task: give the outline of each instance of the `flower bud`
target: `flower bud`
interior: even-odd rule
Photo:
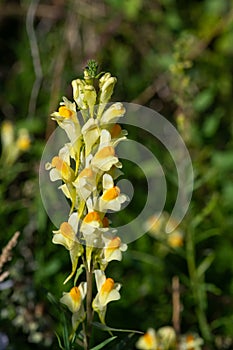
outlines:
[[[114,77],[110,77],[104,81],[103,86],[101,83],[100,86],[100,103],[107,103],[111,97],[113,92],[114,87],[117,81],[118,80]]]
[[[163,347],[163,349],[174,349],[176,344],[176,335],[175,331],[172,327],[168,326],[163,326],[165,327],[161,327],[157,332],[158,338],[159,338],[161,343]]]
[[[85,103],[89,108],[90,109],[90,113],[91,117],[93,117],[94,111],[94,107],[96,102],[96,98],[97,96],[95,88],[91,85],[86,85],[84,88],[84,99]]]
[[[77,79],[72,81],[73,93],[73,97],[75,101],[80,109],[86,109],[87,107],[84,101],[84,93],[85,83],[84,81],[80,79]]]
[[[99,88],[101,89],[104,84],[111,76],[111,74],[109,73],[105,73],[99,80]]]

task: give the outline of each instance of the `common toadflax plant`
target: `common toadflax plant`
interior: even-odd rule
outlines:
[[[118,143],[126,139],[127,132],[116,122],[125,114],[125,109],[122,103],[108,104],[117,80],[108,73],[101,73],[97,76],[97,65],[94,61],[90,61],[84,71],[83,79],[72,80],[73,96],[73,103],[64,97],[57,112],[52,113],[52,118],[66,133],[69,140],[51,160],[46,166],[52,181],[62,180],[62,184],[59,188],[67,198],[70,204],[70,213],[67,221],[62,222],[58,230],[53,231],[53,243],[63,245],[69,252],[71,263],[71,272],[64,282],[74,279],[73,286],[68,292],[64,292],[60,300],[70,311],[72,315],[72,331],[68,342],[73,345],[82,325],[82,340],[84,349],[89,349],[94,313],[97,313],[101,322],[105,324],[105,316],[108,303],[120,299],[120,284],[115,282],[105,271],[110,261],[122,259],[122,252],[126,250],[127,246],[117,234],[117,229],[111,228],[108,214],[121,210],[123,204],[129,200],[116,184],[116,179],[121,173],[122,165],[119,160],[115,149]],[[70,347],[66,345],[62,346],[60,341],[60,346],[65,349]]]

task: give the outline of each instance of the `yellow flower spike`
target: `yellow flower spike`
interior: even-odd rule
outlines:
[[[53,157],[51,164],[53,168],[54,167],[60,172],[63,179],[68,182],[72,182],[74,178],[74,173],[73,169],[71,169],[69,165],[61,158],[57,156]]]
[[[102,199],[106,201],[110,201],[118,197],[120,193],[120,191],[119,187],[115,186],[114,187],[107,190],[106,190],[102,196]]]

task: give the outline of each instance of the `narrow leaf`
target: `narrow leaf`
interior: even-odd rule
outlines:
[[[220,230],[216,228],[215,228],[208,230],[201,233],[197,233],[199,234],[193,238],[195,238],[195,242],[196,244],[201,242],[209,238],[220,234]]]
[[[102,324],[98,322],[93,322],[93,325],[98,328],[99,328],[104,331],[108,331],[109,333],[109,331],[122,332],[131,333],[144,334],[143,332],[136,330],[121,329],[109,327],[106,325]]]
[[[78,279],[81,274],[82,274],[84,266],[82,263],[79,268],[77,270],[74,281],[74,286],[75,286]]]
[[[61,340],[58,334],[58,333],[55,332],[55,334],[57,338],[60,349],[65,350],[61,343]]]
[[[99,350],[101,349],[106,345],[111,342],[118,337],[116,336],[114,336],[112,337],[108,339],[107,339],[98,345],[91,349],[92,350]]]
[[[214,253],[210,253],[200,264],[197,269],[197,273],[198,277],[201,277],[206,271],[210,266],[212,263],[215,257],[215,254]]]

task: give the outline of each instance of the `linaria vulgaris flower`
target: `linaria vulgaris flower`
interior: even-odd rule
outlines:
[[[121,287],[120,283],[115,283],[113,279],[111,278],[106,278],[106,277],[103,271],[99,270],[95,270],[95,276],[98,293],[94,299],[92,304],[93,308],[98,314],[100,318],[101,322],[103,322],[104,324],[106,310],[107,308],[107,304],[112,301],[118,300],[120,299],[120,295],[119,291]]]
[[[87,289],[87,285],[86,282],[81,282],[79,286],[76,286],[71,289],[68,293],[64,292],[63,295],[60,300],[61,303],[65,304],[72,313],[72,326],[74,330],[77,328],[80,323],[84,320],[85,316],[85,312],[83,302],[84,297],[85,299]]]
[[[136,344],[137,349],[144,350],[159,350],[158,345],[158,341],[155,330],[153,328],[149,328],[145,334],[139,338]]]

